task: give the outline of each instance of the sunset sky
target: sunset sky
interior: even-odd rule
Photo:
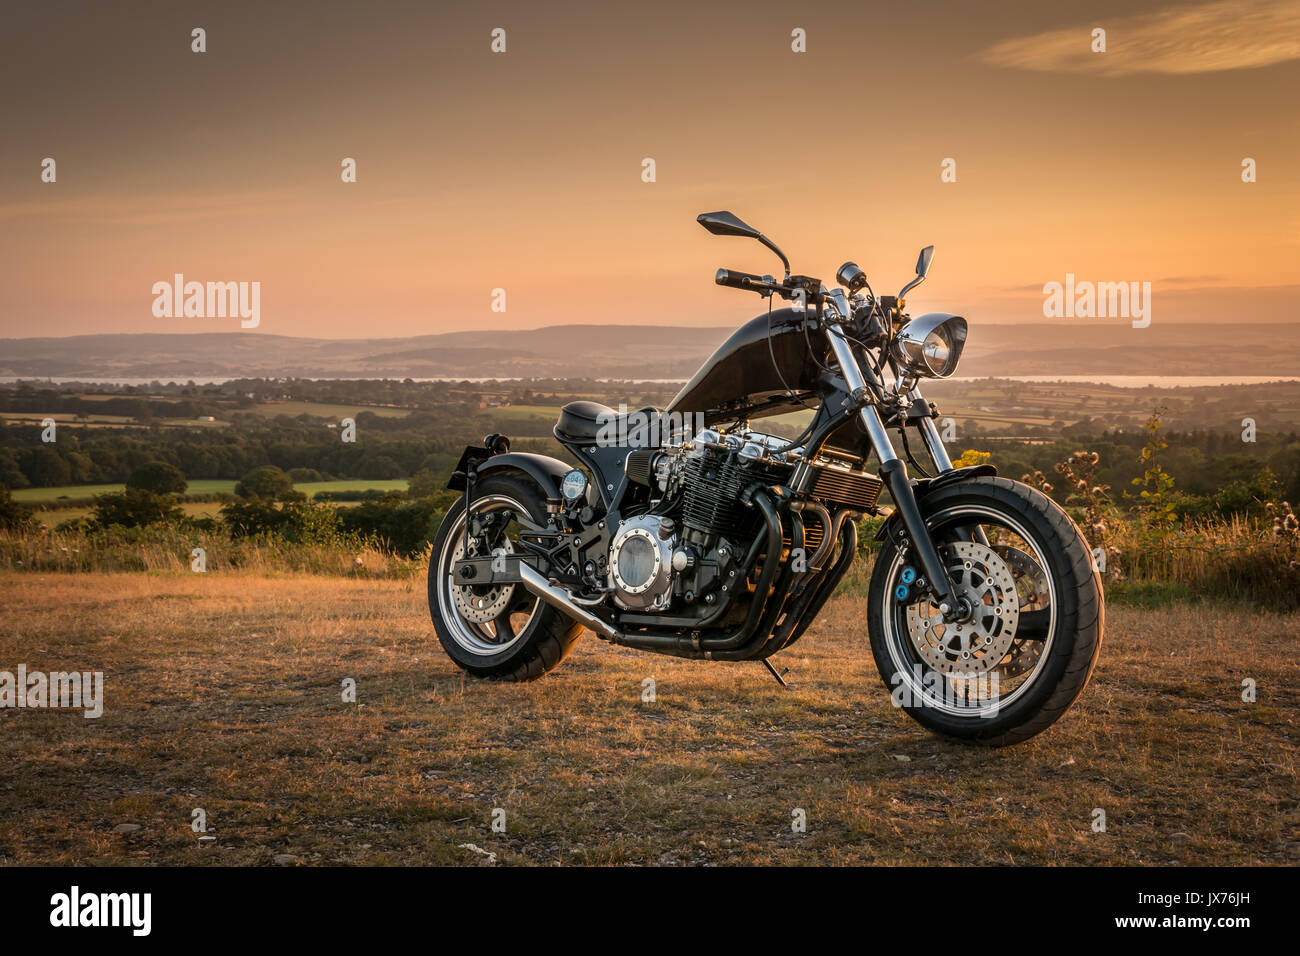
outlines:
[[[1168,4],[1164,2],[840,3],[563,2],[543,3],[151,3],[10,5],[0,40],[0,337],[116,332],[238,332],[237,320],[153,317],[151,285],[181,272],[190,280],[261,282],[261,333],[353,337],[578,323],[730,325],[758,311],[758,299],[712,285],[717,266],[776,272],[780,263],[754,242],[711,237],[692,221],[699,212],[730,208],[782,245],[798,271],[830,279],[843,259],[856,259],[879,292],[897,292],[924,243],[938,247],[931,279],[912,302],[987,322],[1042,322],[1042,285],[1071,273],[1084,280],[1152,282],[1155,321],[1293,321],[1300,310],[1300,121],[1300,0]],[[342,158],[357,159],[357,183],[340,182]],[[206,29],[207,53],[191,53],[191,28]],[[1242,158],[1256,159],[1258,182],[1241,182]],[[57,160],[57,183],[41,182],[43,158]],[[1091,53],[1091,31],[1107,30],[1107,52]],[[791,52],[792,29],[807,31],[807,53]],[[507,312],[491,312],[492,289],[507,290]],[[506,29],[507,52],[490,51],[494,27]],[[957,182],[940,182],[943,159],[955,159]],[[657,182],[641,181],[643,158],[655,159]]]

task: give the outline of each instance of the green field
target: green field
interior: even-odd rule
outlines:
[[[312,497],[322,491],[359,491],[372,490],[395,491],[405,491],[409,480],[404,479],[372,480],[345,480],[297,483],[294,487]]]
[[[396,418],[409,416],[411,409],[383,406],[331,404],[301,401],[284,401],[282,402],[262,402],[252,409],[258,415],[269,418],[285,415],[295,418],[304,414],[310,416],[338,421],[346,417],[354,417],[361,412],[367,411],[379,416]]]
[[[13,498],[18,501],[35,504],[43,504],[57,501],[61,499],[77,499],[88,498],[96,495],[123,491],[125,485],[119,484],[104,484],[17,489],[12,492]],[[232,480],[193,480],[188,483],[187,494],[214,494],[222,492],[233,493],[236,482]],[[344,482],[339,485],[353,484]]]
[[[90,516],[93,509],[82,504],[65,508],[47,507],[61,500],[84,501],[96,495],[124,491],[124,484],[87,485],[20,489],[12,492],[14,499],[31,505],[46,505],[47,509],[36,513],[35,518],[48,527],[53,528],[64,522]],[[374,480],[362,479],[299,483],[294,487],[311,497],[322,491],[362,491],[375,489],[385,491],[406,491],[408,479]],[[187,494],[202,494],[233,493],[237,482],[232,480],[197,480],[189,482]],[[204,502],[182,502],[181,508],[189,517],[212,517],[217,515],[223,505],[218,501]]]
[[[103,424],[119,424],[132,423],[134,419],[124,416],[94,414],[81,416],[74,413],[54,413],[42,414],[19,412],[0,413],[0,420],[13,424],[41,424],[45,418],[52,419],[60,424],[76,424],[80,423]]]
[[[94,512],[94,508],[82,507],[57,508],[35,512],[35,520],[53,530],[64,522],[90,518]],[[216,517],[223,506],[218,500],[210,502],[182,502],[179,506],[186,516],[192,518]]]

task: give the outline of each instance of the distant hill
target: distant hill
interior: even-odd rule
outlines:
[[[0,339],[0,377],[174,380],[243,377],[370,378],[596,377],[682,380],[690,376],[732,330],[728,328],[568,325],[531,330],[445,333],[410,337],[343,340],[289,337],[254,332],[175,334],[155,333]],[[1092,324],[972,325],[962,376],[1007,375],[1295,375],[1300,373],[1300,328],[1293,324],[1156,324],[1141,330],[1122,323]]]

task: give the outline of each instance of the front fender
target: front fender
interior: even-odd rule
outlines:
[[[997,468],[989,463],[955,469],[941,474],[935,477],[916,480],[912,482],[915,495],[919,503],[931,492],[939,488],[977,477],[996,476]],[[901,521],[897,508],[894,513],[881,525],[874,537],[878,541],[885,539]]]

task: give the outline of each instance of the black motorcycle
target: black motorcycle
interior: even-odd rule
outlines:
[[[784,278],[719,269],[717,284],[755,292],[768,300],[768,310],[736,330],[664,409],[616,410],[590,401],[570,402],[561,411],[553,433],[582,467],[540,455],[511,452],[505,436],[488,435],[482,447],[467,447],[447,486],[464,493],[445,518],[432,545],[428,583],[431,616],[443,647],[459,666],[475,676],[516,680],[537,679],[563,661],[584,628],[620,646],[689,658],[763,662],[780,681],[768,658],[800,639],[858,556],[859,519],[884,513],[880,497],[886,492],[893,506],[880,526],[869,592],[868,632],[878,670],[895,703],[929,729],[993,746],[1023,741],[1057,720],[1086,686],[1101,647],[1105,601],[1088,546],[1067,513],[1035,488],[999,477],[991,465],[954,468],[918,381],[952,375],[968,338],[965,318],[941,312],[907,317],[904,297],[928,273],[934,247],[921,250],[914,279],[896,296],[876,296],[861,268],[849,261],[838,270],[834,290],[815,278],[791,274],[788,259],[769,239],[727,211],[697,217],[709,233],[755,238],[781,257]],[[804,433],[789,440],[752,430],[754,420],[803,409],[814,411]],[[913,456],[910,431],[932,462],[924,469]],[[911,477],[891,440],[893,432],[918,477]],[[791,306],[772,308],[774,296]]]

